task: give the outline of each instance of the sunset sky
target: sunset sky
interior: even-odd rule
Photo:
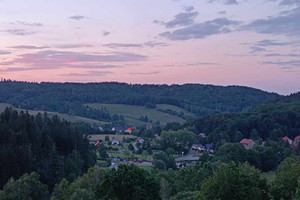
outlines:
[[[300,91],[300,0],[0,0],[0,77],[8,79],[27,81],[90,82],[117,81],[131,83],[145,83],[170,84],[197,83],[221,85],[240,85],[253,87],[282,94],[287,94]]]

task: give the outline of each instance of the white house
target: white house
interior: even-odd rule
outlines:
[[[111,143],[113,145],[119,145],[121,143],[117,138],[113,137]]]

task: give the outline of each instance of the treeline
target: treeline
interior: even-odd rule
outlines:
[[[95,156],[90,147],[88,140],[68,122],[64,120],[62,121],[56,116],[49,118],[46,113],[43,115],[39,114],[33,117],[27,113],[21,112],[19,113],[11,108],[7,108],[4,112],[0,114],[0,158],[1,162],[0,167],[0,189],[11,178],[17,179],[25,173],[29,173],[35,170],[39,175],[42,183],[47,184],[50,189],[64,177],[71,181],[75,179],[89,168],[95,164]]]
[[[264,141],[270,139],[275,141],[285,136],[287,136],[293,139],[300,134],[300,92],[268,103],[262,104],[256,107],[249,112],[236,114],[229,113],[223,114],[219,113],[201,117],[197,119],[189,121],[185,126],[187,128],[197,133],[207,133],[208,135],[205,142],[217,144],[219,147],[226,142],[238,142],[244,138],[251,138],[255,140],[263,139]]]
[[[114,82],[108,83],[49,83],[47,82],[37,83],[10,81],[2,81],[0,84],[0,102],[12,103],[15,107],[27,109],[37,109],[50,111],[54,111],[98,119],[106,121],[110,118],[105,110],[93,110],[83,105],[87,103],[99,103],[122,104],[146,106],[154,109],[156,104],[168,104],[178,106],[195,114],[202,115],[217,112],[239,112],[247,110],[260,103],[280,97],[279,94],[269,93],[256,89],[246,87],[234,86],[223,87],[219,86],[195,84],[175,85],[146,85],[118,83]]]
[[[151,173],[147,172],[135,165],[119,165],[119,169],[101,169],[96,167],[92,168],[84,175],[71,182],[65,179],[55,186],[54,191],[49,195],[48,188],[39,181],[39,177],[36,173],[26,174],[17,180],[12,180],[6,184],[4,188],[0,193],[0,200],[30,199],[35,200],[48,200],[51,196],[51,200],[75,200],[79,199],[88,200],[167,200],[209,200],[213,199],[224,200],[296,200],[300,199],[300,186],[299,182],[300,174],[300,164],[299,159],[291,157],[281,163],[272,179],[267,179],[265,175],[258,170],[245,163],[236,164],[232,162],[227,164],[222,163],[214,164],[210,162],[205,162],[202,164],[184,168],[178,171],[170,169],[167,171],[155,170],[151,170]]]

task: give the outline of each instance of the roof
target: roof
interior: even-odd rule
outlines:
[[[113,127],[116,131],[120,131],[123,130],[123,127]]]
[[[292,141],[289,137],[285,136],[286,137],[282,138],[283,140],[288,141]]]
[[[197,161],[201,158],[200,157],[195,155],[196,156],[188,156],[180,157],[175,159],[176,162],[191,161]]]
[[[300,141],[300,135],[298,135],[298,136],[294,138],[294,141]]]
[[[212,144],[207,144],[204,146],[208,149],[214,149],[214,145]]]
[[[118,140],[118,139],[114,137],[113,139],[112,137],[112,141],[116,141],[120,142],[120,140]]]
[[[205,146],[201,144],[193,144],[192,147],[196,148],[200,147],[201,148],[205,148]]]
[[[256,143],[251,139],[242,139],[240,142],[240,144],[247,144]]]

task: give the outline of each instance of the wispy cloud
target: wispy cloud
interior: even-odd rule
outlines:
[[[93,45],[87,44],[63,44],[54,46],[56,48],[66,49],[79,48],[94,47]]]
[[[112,74],[112,72],[108,71],[88,71],[85,73],[75,73],[61,74],[61,76],[69,76],[73,77],[80,76],[80,77],[85,76],[104,76],[110,74]]]
[[[107,36],[111,34],[111,33],[107,31],[103,31],[102,34],[103,36]]]
[[[269,0],[272,1],[277,1],[278,2],[279,1],[279,5],[284,6],[289,6],[300,5],[300,1],[299,0]]]
[[[266,39],[267,40],[262,40],[257,42],[257,43],[254,44],[257,46],[284,46],[294,44],[291,42],[280,42],[276,40],[272,40]]]
[[[293,60],[289,61],[261,61],[260,64],[269,65],[275,65],[284,66],[288,65],[293,66],[300,67],[300,60]]]
[[[0,55],[4,55],[11,54],[11,52],[9,51],[0,50]]]
[[[43,27],[44,25],[44,24],[39,22],[35,22],[31,23],[23,21],[18,21],[10,23],[13,25],[21,25],[26,26],[39,27]]]
[[[161,25],[163,25],[167,28],[173,28],[177,26],[186,26],[194,23],[195,18],[197,17],[199,13],[197,11],[191,12],[195,9],[194,8],[193,6],[189,6],[184,8],[185,12],[182,12],[174,16],[174,19],[171,20],[167,22],[160,21],[158,20],[154,20],[154,23]]]
[[[215,65],[221,65],[219,63],[205,62],[198,62],[196,63],[189,63],[184,65],[187,66],[200,66]]]
[[[127,74],[136,75],[153,75],[161,73],[160,71],[155,71],[151,72],[139,72],[129,73]]]
[[[78,20],[89,19],[88,17],[81,15],[73,15],[75,16],[71,16],[68,18],[75,20],[80,21]]]
[[[4,32],[10,34],[10,35],[23,36],[35,34],[35,32],[31,31],[27,31],[23,29],[6,29],[8,30],[3,30],[0,32]]]
[[[232,32],[231,26],[234,26],[239,24],[241,22],[233,20],[230,20],[226,18],[216,18],[216,19],[208,21],[201,23],[196,23],[186,27],[179,29],[176,30],[172,32],[165,32],[160,34],[160,36],[165,37],[171,40],[183,40],[196,39],[200,39],[219,34]]]
[[[236,0],[210,0],[208,1],[209,3],[218,2],[223,3],[227,5],[237,5],[238,3],[238,1]]]
[[[18,49],[46,49],[51,47],[45,46],[39,46],[25,45],[20,45],[16,46],[11,46],[7,48]]]
[[[137,62],[146,60],[148,58],[145,56],[133,53],[129,53],[117,52],[109,54],[91,54],[74,52],[58,51],[48,51],[42,51],[35,53],[23,54],[16,58],[10,61],[0,63],[0,64],[5,66],[9,65],[13,65],[28,66],[23,68],[11,68],[6,70],[19,70],[23,71],[28,70],[36,70],[66,68],[78,68],[91,69],[118,68],[122,67],[118,65],[111,65],[105,64],[111,62],[129,62],[133,61]]]
[[[112,48],[136,48],[153,47],[164,46],[168,46],[168,44],[162,42],[148,41],[149,42],[139,43],[113,43],[105,44],[104,46]]]
[[[133,44],[127,43],[108,43],[110,44],[105,44],[104,46],[112,48],[121,48],[136,47],[134,48],[138,47],[139,48],[144,46],[141,44],[135,44],[131,43]]]
[[[261,47],[254,46],[250,47],[251,51],[249,53],[253,54],[256,53],[261,52],[265,52],[268,50],[266,49]]]
[[[289,54],[285,54],[273,53],[269,53],[271,54],[266,54],[263,56],[268,57],[300,57],[300,54],[291,53]]]
[[[226,15],[228,13],[225,11],[221,11],[217,13],[221,15]]]
[[[252,22],[242,27],[242,30],[251,30],[259,33],[266,34],[280,35],[295,36],[299,37],[300,35],[300,7],[299,7],[286,12],[278,16],[272,17],[270,17],[266,19],[261,19],[255,20]]]

